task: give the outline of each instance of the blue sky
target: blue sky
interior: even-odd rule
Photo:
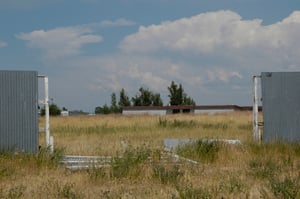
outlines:
[[[172,81],[182,84],[185,92],[195,100],[198,105],[225,104],[251,105],[252,76],[264,71],[300,71],[300,0],[275,1],[271,0],[206,0],[109,0],[0,0],[0,70],[34,70],[49,76],[50,96],[58,106],[74,110],[93,111],[95,107],[110,103],[110,97],[113,92],[118,95],[121,89],[125,89],[129,97],[133,97],[141,86],[161,94],[164,104],[168,103],[168,87]]]

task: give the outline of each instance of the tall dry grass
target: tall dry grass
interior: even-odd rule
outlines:
[[[51,133],[54,137],[57,151],[54,155],[48,155],[44,149],[37,154],[12,154],[8,152],[2,152],[0,156],[0,198],[300,198],[300,144],[274,143],[257,144],[252,141],[252,112],[236,112],[232,113],[212,115],[184,114],[161,116],[126,116],[118,115],[63,117],[51,117]],[[243,145],[231,145],[221,144],[215,145],[199,142],[189,148],[181,148],[179,152],[200,162],[197,166],[187,162],[169,163],[164,163],[159,160],[160,153],[163,149],[163,142],[164,138],[191,138],[196,139],[205,138],[240,139]],[[62,152],[68,155],[107,155],[116,157],[109,168],[93,169],[71,172],[56,162]],[[40,144],[44,147],[44,134],[40,135]],[[117,155],[122,155],[123,159],[118,159]],[[149,163],[148,155],[153,159]]]
[[[252,137],[251,131],[252,127],[251,120],[251,112],[247,113],[236,113],[216,115],[198,115],[186,114],[182,115],[150,116],[146,115],[138,116],[124,116],[120,115],[90,116],[62,117],[51,118],[51,133],[54,137],[56,146],[65,148],[67,154],[82,155],[107,155],[122,149],[121,140],[128,145],[139,145],[144,144],[153,147],[162,147],[162,140],[166,138],[216,138],[239,139],[243,142],[251,141]],[[41,144],[44,139],[41,135]],[[165,127],[163,123],[165,121]]]

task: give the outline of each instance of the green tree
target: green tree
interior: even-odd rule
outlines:
[[[168,98],[169,96],[170,102],[169,100],[170,105],[195,105],[195,104],[194,100],[185,93],[183,88],[181,84],[177,85],[173,80],[168,88],[169,92]]]
[[[106,103],[103,107],[103,114],[110,114],[111,113],[111,109],[110,108]]]
[[[124,88],[122,88],[120,92],[119,105],[121,107],[130,106],[131,104],[130,100],[126,93]]]
[[[97,114],[103,114],[103,108],[99,106],[98,106],[94,108],[96,109],[95,110],[94,113]]]
[[[55,104],[53,103],[49,105],[49,115],[53,116],[57,116],[61,114],[61,109]],[[44,106],[41,110],[41,115],[44,116],[45,114],[45,108]]]
[[[136,106],[161,106],[163,104],[161,98],[160,99],[160,94],[154,93],[148,89],[146,89],[142,87],[140,87],[139,92],[136,96],[132,98],[133,105]]]
[[[163,102],[161,98],[159,93],[155,93],[157,94],[153,94],[152,97],[152,105],[155,106],[163,106]]]
[[[192,98],[185,95],[183,100],[183,104],[186,105],[190,105],[195,106],[196,104],[194,100]]]
[[[119,113],[120,111],[120,110],[117,104],[116,95],[115,93],[112,93],[111,98],[111,103],[110,112],[113,113]]]

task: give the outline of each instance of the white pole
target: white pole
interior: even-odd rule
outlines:
[[[50,146],[50,152],[53,153],[54,149],[54,141],[53,136],[50,136],[50,143],[49,148]]]
[[[45,134],[46,147],[51,147],[50,144],[50,133],[49,116],[49,96],[48,77],[46,76],[44,77],[45,95],[45,130],[46,136]]]
[[[259,102],[257,90],[258,84],[258,76],[253,76],[253,137],[255,141],[260,141],[259,131],[258,124],[258,100]]]

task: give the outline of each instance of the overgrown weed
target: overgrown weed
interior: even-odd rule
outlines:
[[[104,179],[107,175],[107,171],[106,170],[108,169],[104,168],[100,167],[101,168],[93,167],[89,169],[88,168],[87,172],[90,178],[91,179],[95,181],[96,181],[100,179]]]
[[[137,176],[140,174],[141,170],[141,164],[142,164],[149,158],[150,154],[150,150],[144,147],[139,147],[135,148],[129,147],[124,152],[122,157],[113,157],[111,164],[110,175],[112,177],[117,178],[121,178],[133,176]]]
[[[46,198],[55,198],[74,199],[78,199],[83,198],[84,194],[77,190],[75,186],[75,183],[67,182],[61,182],[57,180],[51,179],[50,179],[39,186],[38,189],[35,194],[42,198],[44,198],[46,195]]]
[[[166,167],[162,165],[153,165],[153,178],[157,179],[163,184],[171,184],[175,185],[183,175],[183,174],[182,170],[181,172],[178,165],[174,165],[173,167],[169,168]]]
[[[269,182],[272,192],[276,198],[290,199],[291,198],[300,198],[300,178],[299,176],[295,177],[285,176],[284,179],[279,179],[281,178],[274,176],[276,177],[273,177],[269,178]]]
[[[281,167],[276,164],[275,162],[270,159],[264,160],[260,158],[256,158],[258,159],[251,160],[249,163],[249,169],[250,175],[260,179],[268,179],[273,177],[276,173],[280,172]]]
[[[219,129],[224,131],[228,129],[229,128],[229,124],[227,123],[204,123],[201,125],[203,129],[210,129],[217,130]]]
[[[43,166],[51,168],[57,167],[59,164],[62,157],[64,153],[64,148],[55,148],[53,152],[51,152],[49,147],[45,147],[47,148],[41,148],[37,154],[35,158],[36,164],[39,167],[43,167]]]
[[[212,199],[214,198],[213,195],[209,189],[207,188],[200,187],[196,188],[191,185],[179,186],[177,184],[176,188],[177,192],[178,190],[179,198],[184,199]]]
[[[199,139],[197,141],[178,146],[176,150],[176,153],[181,156],[187,158],[204,163],[211,163],[215,161],[222,144],[221,143],[217,141],[203,140]]]
[[[27,188],[22,184],[18,185],[14,185],[11,187],[9,187],[6,191],[4,188],[0,187],[0,198],[3,199],[1,198],[10,199],[19,199],[24,197],[25,192]]]
[[[171,121],[170,121],[165,118],[159,117],[158,126],[164,128],[193,128],[198,126],[198,122],[194,120],[188,120],[190,121],[185,120],[181,120],[175,119]]]

